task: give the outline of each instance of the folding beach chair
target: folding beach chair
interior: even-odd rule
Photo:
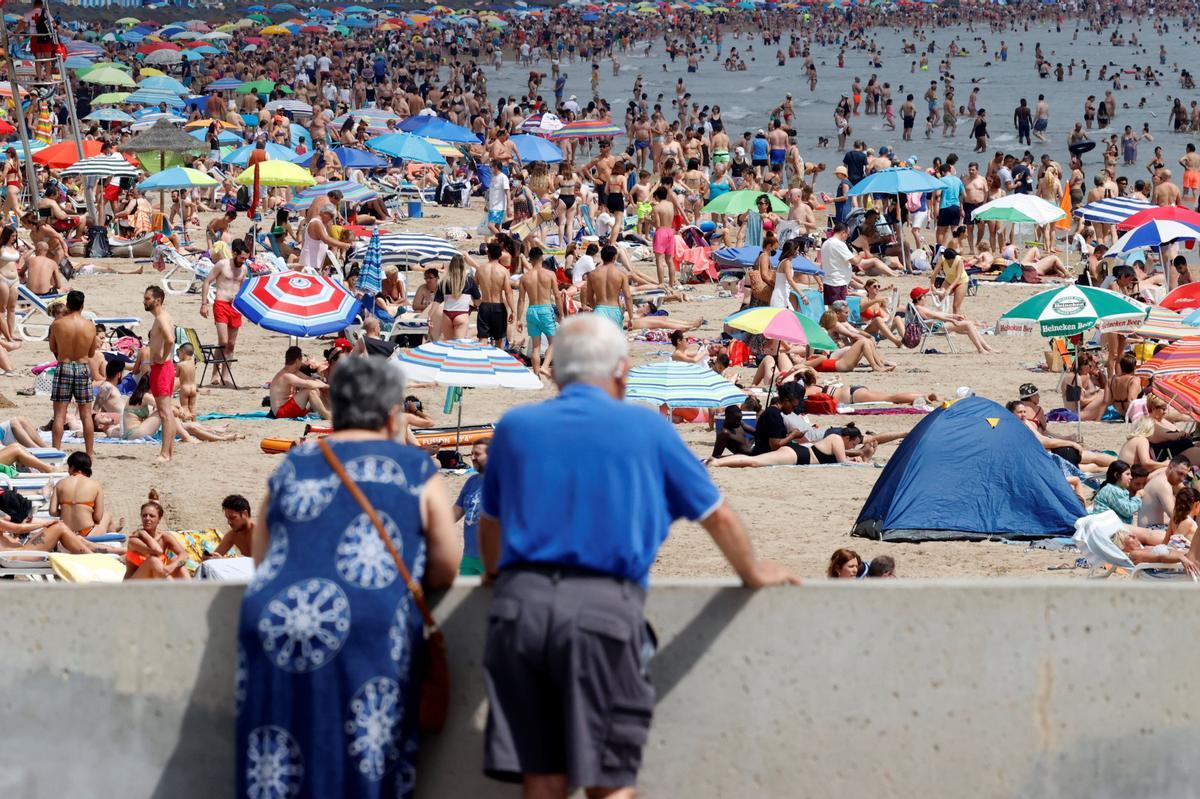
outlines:
[[[218,344],[202,344],[195,328],[176,328],[176,340],[178,344],[187,343],[191,344],[197,365],[201,367],[201,372],[199,378],[199,384],[204,386],[207,370],[211,365],[217,374],[223,368],[227,372],[235,390],[238,389],[231,365],[237,363],[239,359],[226,357],[224,349]]]
[[[926,342],[931,337],[941,336],[945,338],[946,344],[950,352],[956,352],[950,333],[942,322],[931,322],[924,319],[918,312],[916,306],[909,302],[906,308],[905,321],[906,326],[911,322],[915,322],[919,328],[921,337],[916,348],[918,352],[926,353]]]
[[[196,282],[204,279],[207,275],[207,269],[202,268],[197,261],[190,259],[173,247],[168,245],[159,247],[156,252],[156,256],[161,262],[165,271],[160,280],[161,285],[166,293],[170,295],[180,295],[188,293]]]
[[[42,297],[34,293],[24,285],[19,285],[19,301],[26,303],[31,307],[18,310],[17,329],[26,340],[47,340],[53,318],[48,305],[66,296],[60,295]],[[120,326],[135,327],[141,323],[140,317],[124,316],[104,317],[84,312],[92,321],[110,328]]]
[[[1128,571],[1131,579],[1186,580],[1196,581],[1187,575],[1181,563],[1148,563],[1134,564],[1127,554],[1114,542],[1113,535],[1127,527],[1112,510],[1101,513],[1082,517],[1075,522],[1074,542],[1084,552],[1091,567],[1089,577],[1101,579],[1108,578],[1119,569]]]

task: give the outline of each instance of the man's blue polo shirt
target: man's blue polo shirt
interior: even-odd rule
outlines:
[[[482,500],[483,513],[500,521],[502,533],[501,569],[523,563],[555,564],[583,568],[645,584],[657,552],[675,519],[703,520],[723,501],[699,459],[691,453],[666,419],[650,408],[614,400],[599,387],[572,383],[552,400],[511,410],[499,422],[490,447]]]

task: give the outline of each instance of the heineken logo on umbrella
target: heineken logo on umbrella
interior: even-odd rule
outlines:
[[[1055,300],[1052,304],[1052,308],[1054,312],[1062,316],[1070,316],[1078,314],[1086,308],[1087,304],[1083,297],[1077,296],[1064,296]]]

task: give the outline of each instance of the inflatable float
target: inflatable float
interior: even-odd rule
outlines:
[[[430,428],[418,430],[414,429],[414,434],[419,445],[423,447],[450,447],[473,444],[489,437],[494,433],[494,424],[463,426],[460,431],[456,428]],[[267,454],[283,454],[305,439],[265,438],[260,440],[260,449]],[[332,428],[309,425],[305,429],[305,436],[311,435],[322,436],[332,432]]]

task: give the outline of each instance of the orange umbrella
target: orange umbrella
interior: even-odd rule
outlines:
[[[101,151],[101,142],[86,139],[83,143],[83,151],[81,155],[75,142],[71,141],[60,142],[37,151],[32,156],[32,161],[52,169],[63,169],[74,164],[82,158],[99,155]]]

